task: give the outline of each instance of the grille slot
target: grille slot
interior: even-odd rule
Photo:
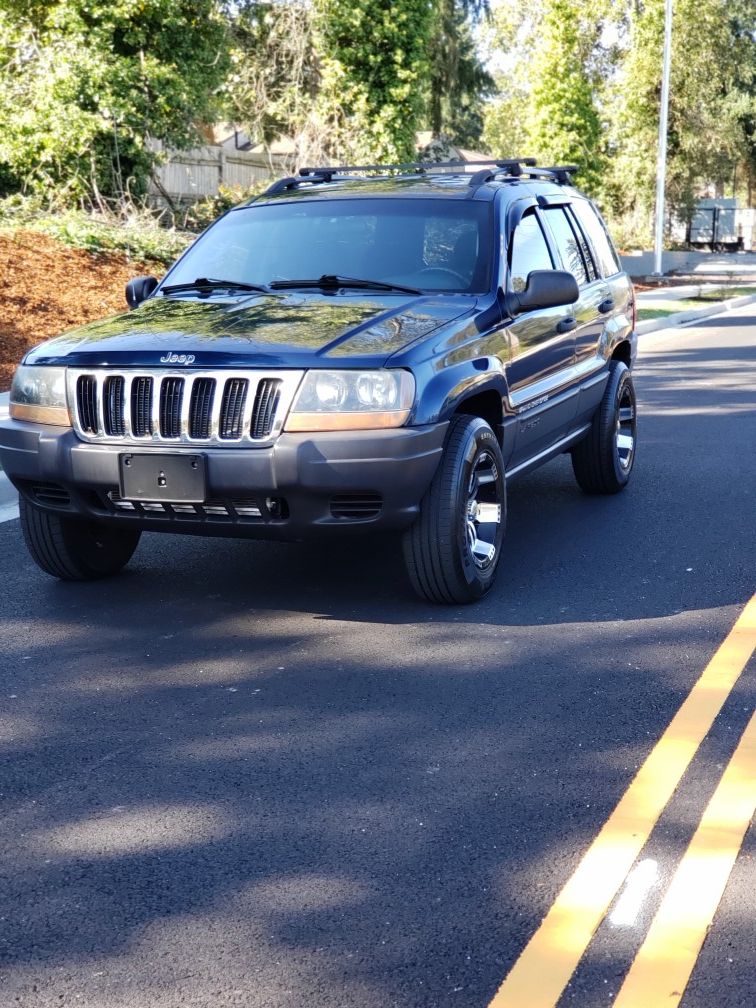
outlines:
[[[94,434],[98,433],[97,414],[97,387],[96,378],[91,375],[83,375],[77,380],[76,403],[81,427],[84,432]]]
[[[39,504],[51,507],[66,507],[71,504],[69,492],[63,487],[57,484],[49,483],[43,484],[35,484],[30,487],[29,492]]]
[[[121,375],[107,378],[104,384],[104,417],[106,433],[111,436],[124,436],[126,432],[125,426],[124,403],[124,396],[125,380]]]
[[[250,436],[254,439],[269,437],[280,398],[281,381],[277,379],[262,379],[258,385],[253,408],[250,429]]]
[[[242,418],[248,390],[248,380],[241,378],[232,378],[227,381],[224,388],[219,425],[219,437],[226,440],[239,439],[242,433]]]
[[[189,436],[198,439],[204,439],[209,437],[211,416],[215,390],[215,380],[211,378],[199,378],[193,384],[190,401],[189,422]]]
[[[152,424],[151,420],[153,377],[138,376],[132,381],[131,395],[132,430],[135,437],[143,437],[152,433]]]
[[[382,496],[374,491],[362,494],[349,494],[335,495],[330,502],[331,517],[343,519],[355,520],[376,518],[380,513],[382,508]]]
[[[184,386],[184,379],[179,377],[167,377],[162,381],[160,389],[160,407],[159,411],[161,436],[165,438],[178,438],[180,434],[181,408]]]

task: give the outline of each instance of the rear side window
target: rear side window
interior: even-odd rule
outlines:
[[[604,225],[594,208],[585,200],[576,199],[572,204],[572,208],[594,251],[594,256],[604,276],[610,276],[621,271],[621,265],[609,239]]]
[[[584,286],[590,282],[588,271],[577,237],[564,211],[561,207],[545,210],[546,220],[556,242],[564,268],[570,271],[574,276],[579,286]]]
[[[531,212],[525,215],[516,227],[511,246],[511,260],[510,264],[511,288],[515,293],[525,291],[528,274],[534,270],[550,270],[554,267],[547,243],[535,213]]]

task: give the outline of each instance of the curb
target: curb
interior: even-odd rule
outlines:
[[[639,336],[663,329],[676,327],[689,322],[725,313],[734,309],[756,302],[756,295],[744,295],[716,303],[710,306],[671,314],[657,319],[649,319],[636,323],[636,332]]]

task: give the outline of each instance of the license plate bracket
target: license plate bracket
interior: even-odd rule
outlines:
[[[180,503],[202,503],[206,498],[206,475],[205,456],[197,454],[186,454],[128,453],[119,457],[120,483],[120,494],[123,499]]]

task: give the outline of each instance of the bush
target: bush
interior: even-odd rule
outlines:
[[[150,211],[136,207],[130,207],[121,214],[72,210],[55,213],[45,209],[38,200],[17,195],[0,200],[0,228],[11,230],[21,228],[42,232],[70,246],[87,250],[96,254],[109,253],[121,253],[131,260],[168,265],[178,257],[193,239],[193,235],[185,231],[163,227]]]

